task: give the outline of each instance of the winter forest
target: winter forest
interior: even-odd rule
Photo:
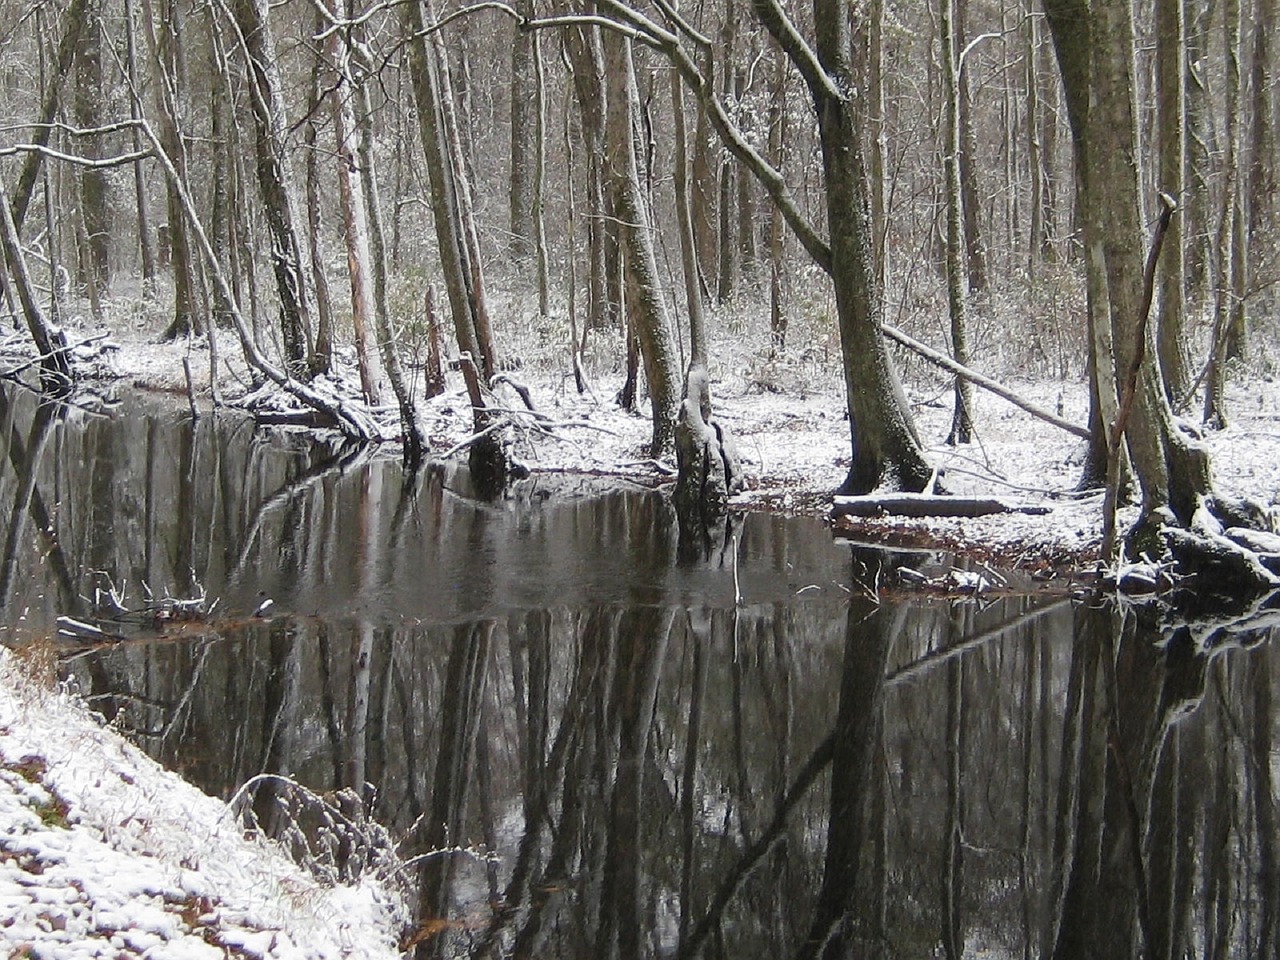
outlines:
[[[826,352],[843,372],[853,452],[841,493],[924,489],[932,477],[895,371],[907,346],[930,341],[943,364],[1090,379],[1085,486],[1133,471],[1145,517],[1188,527],[1203,505],[1233,526],[1258,526],[1214,493],[1207,462],[1187,444],[1175,416],[1218,428],[1230,419],[1224,384],[1267,368],[1273,323],[1276,59],[1265,1],[1139,4],[1058,0],[1044,4],[825,2],[790,10],[777,3],[566,7],[404,4],[181,4],[80,0],[15,8],[6,19],[6,305],[29,326],[47,377],[66,377],[67,356],[50,337],[61,314],[77,309],[103,324],[131,311],[163,312],[165,339],[232,329],[255,381],[272,380],[347,435],[385,435],[368,410],[394,401],[408,460],[417,461],[427,441],[415,403],[441,388],[442,365],[463,354],[478,386],[538,355],[583,379],[585,359],[626,369],[619,403],[648,405],[652,456],[672,455],[680,421],[690,464],[712,441],[713,396],[700,375],[726,336],[767,331],[771,356]],[[973,378],[957,375],[950,443],[970,439]],[[360,390],[348,402],[319,381],[352,352]]]
[[[1279,0],[0,0],[0,504],[0,953],[60,944],[66,957],[316,956],[696,958],[1273,956],[1280,934],[1275,758],[1280,589]]]

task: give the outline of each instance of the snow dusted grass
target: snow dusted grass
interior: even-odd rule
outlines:
[[[178,960],[260,957],[306,960],[396,957],[395,940],[408,918],[403,898],[370,877],[354,885],[324,885],[268,842],[248,837],[226,806],[163,769],[90,713],[76,697],[33,682],[31,664],[15,664],[15,655],[0,646],[0,956],[55,958],[148,958]]]

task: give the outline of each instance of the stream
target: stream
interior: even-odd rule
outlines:
[[[754,514],[734,519],[716,547],[691,560],[680,552],[674,514],[663,494],[626,481],[536,473],[496,502],[476,498],[461,467],[432,464],[407,481],[396,459],[298,433],[261,430],[236,415],[191,419],[166,403],[131,397],[110,417],[38,407],[29,393],[0,392],[0,496],[8,521],[0,570],[0,618],[8,645],[48,644],[63,616],[107,631],[108,643],[65,636],[52,642],[66,680],[154,758],[218,797],[238,796],[246,815],[335,880],[372,867],[389,841],[408,859],[420,916],[406,940],[420,957],[694,958],[1275,956],[1280,909],[1275,792],[1276,646],[1265,631],[1229,631],[1169,618],[1150,606],[1077,601],[1059,591],[1000,588],[997,575],[942,554],[841,543],[821,520]],[[907,585],[902,568],[941,584],[953,569],[987,577],[995,588],[976,597]]]

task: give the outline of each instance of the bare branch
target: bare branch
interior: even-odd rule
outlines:
[[[829,274],[831,270],[831,248],[800,210],[782,174],[760,155],[731,120],[708,79],[683,46],[679,35],[663,28],[648,18],[617,0],[600,0],[600,5],[621,19],[591,15],[556,16],[528,19],[502,0],[483,0],[454,12],[422,30],[423,36],[436,32],[459,17],[484,10],[493,10],[511,17],[523,31],[573,26],[590,26],[613,31],[664,52],[688,85],[699,97],[707,110],[710,121],[724,145],[757,179],[802,245],[820,268]],[[843,99],[828,77],[824,81],[816,81],[825,94]],[[705,40],[677,21],[678,28],[694,37],[695,44]]]
[[[786,14],[777,0],[752,0],[752,5],[758,18],[778,43],[804,79],[815,101],[834,100],[842,102],[848,99],[848,94],[837,86],[818,60],[817,56]]]
[[[0,157],[13,156],[21,154],[37,153],[46,159],[60,161],[91,169],[111,168],[135,163],[155,156],[151,150],[142,150],[105,158],[93,159],[67,153],[37,144],[17,144],[0,148]]]

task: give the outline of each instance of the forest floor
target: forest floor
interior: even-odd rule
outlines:
[[[867,541],[951,548],[1000,565],[1037,570],[1090,567],[1097,558],[1102,532],[1102,493],[1077,491],[1085,455],[1083,440],[979,389],[974,389],[974,442],[956,447],[946,444],[954,404],[949,380],[933,367],[901,351],[905,387],[923,444],[947,492],[1044,508],[1040,514],[1014,512],[974,518],[841,518],[837,524],[851,537]],[[735,441],[745,471],[747,489],[732,502],[739,509],[830,515],[833,492],[848,471],[851,443],[834,337],[807,336],[805,347],[777,356],[766,341],[727,329],[711,352],[713,413]],[[655,463],[646,452],[651,429],[646,398],[633,413],[620,408],[615,399],[622,382],[616,335],[602,335],[584,357],[589,389],[579,395],[561,351],[544,336],[528,333],[511,353],[510,378],[525,387],[542,421],[513,415],[514,455],[535,471],[582,472],[658,486],[673,481],[674,463]],[[1215,482],[1226,495],[1248,497],[1280,514],[1280,380],[1265,362],[1235,370],[1228,387],[1229,427],[1199,434],[1212,455]],[[112,334],[119,347],[110,358],[111,377],[186,404],[188,390],[182,364],[187,344],[158,344],[146,327]],[[1009,350],[988,350],[993,355],[975,365],[1026,398],[1083,427],[1087,421],[1087,391],[1083,373],[1047,376]],[[444,395],[418,403],[431,455],[439,456],[472,435],[473,424],[461,375],[450,371]],[[246,394],[248,385],[233,337],[220,335],[220,392],[229,401]],[[210,410],[208,358],[201,341],[189,349],[197,409]],[[354,358],[347,352],[336,365],[337,388],[354,394]],[[496,403],[509,411],[524,409],[516,391],[504,386],[498,388]],[[388,403],[382,420],[389,435],[397,432],[394,407]],[[1135,506],[1121,507],[1120,530],[1136,516]]]

